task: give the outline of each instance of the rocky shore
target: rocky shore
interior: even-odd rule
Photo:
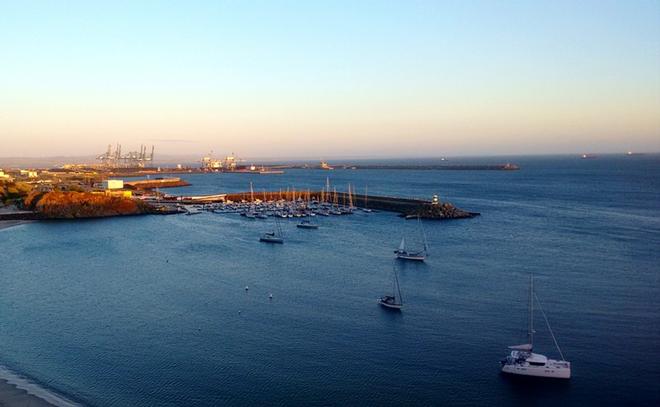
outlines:
[[[474,212],[470,212],[460,209],[449,203],[440,203],[436,204],[424,204],[415,209],[410,210],[399,215],[408,218],[406,219],[415,218],[439,220],[458,219],[464,219],[473,218],[480,215],[480,213]]]
[[[45,193],[32,192],[25,198],[24,203],[25,208],[36,213],[38,219],[60,219],[91,218],[134,215],[152,213],[152,208],[147,204],[138,200],[124,197],[85,192],[66,192],[54,191]]]

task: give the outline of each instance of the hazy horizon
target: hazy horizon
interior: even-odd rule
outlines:
[[[328,161],[332,164],[339,164],[367,162],[371,161],[380,162],[403,160],[417,160],[425,163],[447,159],[446,164],[466,164],[482,162],[486,162],[502,164],[511,160],[522,159],[552,157],[573,157],[577,159],[581,153],[573,152],[569,153],[519,154],[477,155],[460,155],[442,156],[430,155],[408,156],[359,156],[303,157],[238,157],[243,164],[311,163],[310,164],[318,163],[320,159]],[[79,156],[55,156],[33,157],[0,157],[0,169],[8,169],[24,167],[31,168],[55,167],[67,164],[99,164],[94,155],[83,155]],[[201,157],[193,154],[168,154],[160,156],[155,155],[153,166],[170,165],[180,164],[193,166],[201,162]],[[627,152],[587,152],[597,157],[625,156]],[[660,152],[634,152],[649,156],[660,156]],[[225,158],[221,154],[215,158]]]
[[[0,157],[92,156],[103,153],[109,144],[121,143],[125,152],[139,149],[140,144],[156,145],[156,155],[227,155],[233,152],[242,157],[297,158],[455,156],[477,156],[639,152],[660,152],[660,2],[555,2],[539,3],[367,2],[296,3],[292,2],[152,4],[120,1],[107,4],[72,2],[65,5],[45,2],[6,3],[0,14],[0,51],[4,57],[0,72]]]

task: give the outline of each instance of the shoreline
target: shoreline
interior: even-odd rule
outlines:
[[[0,230],[2,230],[30,223],[35,222],[35,220],[0,220]]]
[[[70,407],[80,406],[82,405],[71,400],[64,396],[46,388],[20,375],[1,365],[0,366],[0,406],[17,407]]]
[[[24,407],[22,406],[38,407],[43,406],[45,407],[56,406],[50,403],[45,400],[31,394],[27,391],[18,387],[17,385],[10,383],[9,379],[0,378],[0,405],[11,407],[17,406]]]

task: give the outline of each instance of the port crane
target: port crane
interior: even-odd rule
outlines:
[[[153,162],[154,156],[154,146],[152,145],[150,154],[147,154],[147,146],[141,145],[139,151],[134,151],[123,154],[121,144],[117,144],[113,151],[112,145],[108,145],[106,152],[96,157],[101,162],[103,166],[111,168],[144,168],[148,162]]]

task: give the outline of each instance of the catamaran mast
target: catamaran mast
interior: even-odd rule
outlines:
[[[534,332],[533,323],[533,313],[534,309],[533,302],[533,274],[530,274],[530,279],[529,302],[529,321],[528,323],[529,327],[528,336],[528,340],[530,347],[530,351],[534,350],[533,349],[533,336]]]

